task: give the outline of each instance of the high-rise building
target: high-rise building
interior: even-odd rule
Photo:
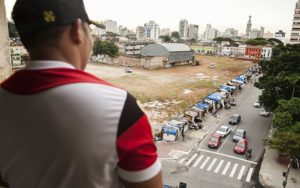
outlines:
[[[118,31],[117,22],[112,20],[105,20],[104,23],[105,27],[105,31],[109,32],[118,33]]]
[[[250,34],[252,25],[251,20],[251,16],[250,14],[249,18],[246,29],[246,38],[250,38]]]
[[[261,27],[260,31],[258,35],[259,38],[263,38],[264,34],[264,27]]]
[[[149,21],[149,23],[145,23],[144,26],[145,31],[144,32],[144,36],[149,39],[158,39],[159,35],[160,35],[160,31],[159,24],[157,24],[153,21]]]
[[[188,31],[188,21],[185,19],[181,20],[180,19],[179,26],[179,34],[181,38],[186,39],[187,39]]]
[[[250,39],[254,39],[259,37],[260,35],[260,30],[256,29],[254,29],[250,31],[248,39],[249,38]]]
[[[220,31],[218,31],[218,30],[211,27],[211,24],[207,24],[206,27],[206,29],[204,33],[204,39],[210,41],[217,37],[221,35]]]
[[[233,37],[237,37],[238,35],[238,30],[237,30],[233,28],[228,28],[227,30],[226,28],[224,35],[226,37],[230,37],[228,38]]]
[[[190,24],[188,28],[188,39],[196,39],[197,41],[198,37],[198,34],[199,26],[197,25]]]
[[[137,40],[140,40],[144,38],[145,30],[146,29],[142,26],[138,26],[136,29],[136,36]]]
[[[165,28],[160,30],[160,35],[165,35],[170,36],[171,34],[171,32],[169,28]]]
[[[290,43],[293,44],[300,44],[300,0],[298,0],[298,3],[297,1],[294,13],[293,24],[291,32]]]
[[[281,30],[277,31],[279,32],[275,32],[275,38],[281,41],[285,44],[286,44],[286,33]]]

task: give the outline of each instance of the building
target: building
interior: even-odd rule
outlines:
[[[190,24],[188,28],[188,39],[196,39],[197,41],[198,37],[198,34],[199,26],[197,25]]]
[[[100,28],[96,27],[92,30],[92,35],[98,38],[106,34],[106,33],[105,29]]]
[[[158,38],[160,35],[160,31],[159,24],[157,24],[153,21],[149,21],[149,23],[145,23],[144,26],[144,34],[145,38],[150,39],[158,39]]]
[[[105,31],[108,32],[119,33],[118,31],[117,22],[112,20],[105,20],[104,23],[105,27]]]
[[[182,39],[187,39],[188,35],[188,21],[185,19],[181,20],[180,19],[179,26],[179,34]]]
[[[267,59],[267,60],[271,59],[272,53],[272,47],[262,47],[261,56],[262,59]]]
[[[274,34],[269,31],[266,33],[264,33],[263,38],[270,39],[268,38],[273,38],[274,36]]]
[[[21,43],[22,42],[13,41],[15,40],[10,40],[10,49],[11,61],[11,65],[13,68],[18,67],[23,65],[24,67],[25,63],[21,57],[28,56],[28,52],[27,51]]]
[[[149,63],[150,61],[154,62],[155,61],[161,64],[165,67],[173,66],[181,64],[187,64],[194,60],[194,51],[190,49],[187,45],[183,44],[175,43],[162,43],[160,44],[151,44],[144,47],[141,51],[141,55],[146,58],[149,58]]]
[[[240,55],[240,51],[239,47],[227,46],[223,46],[225,47],[222,47],[221,55],[228,56],[238,56]]]
[[[138,26],[136,29],[136,39],[138,40],[142,40],[144,38],[145,32],[145,28],[142,26]]]
[[[259,37],[260,35],[260,30],[256,29],[254,29],[250,31],[249,36],[250,39],[254,39]]]
[[[160,35],[166,36],[170,36],[171,34],[171,32],[169,28],[165,28],[160,30]]]
[[[217,54],[218,48],[213,46],[204,46],[194,45],[189,47],[191,48],[191,49],[197,53],[204,54]]]
[[[298,3],[297,1],[294,13],[293,23],[291,32],[290,43],[293,44],[300,44],[300,0],[298,0]]]
[[[261,27],[260,31],[258,35],[259,38],[263,38],[264,34],[264,27]]]
[[[154,42],[128,42],[124,44],[124,54],[129,55],[140,55],[141,53],[141,49],[145,46],[150,44],[154,44]]]
[[[246,34],[245,38],[250,38],[250,33],[252,25],[251,20],[251,16],[250,14],[249,18],[246,29]]]
[[[219,36],[220,36],[220,32],[216,29],[212,28],[210,24],[207,24],[206,29],[204,33],[204,40],[210,41]]]
[[[251,58],[255,58],[260,59],[261,57],[262,51],[262,47],[260,46],[247,46],[245,51],[245,55]]]
[[[226,29],[223,36],[225,37],[232,38],[239,36],[238,35],[238,30],[237,30],[233,28],[230,28]]]
[[[286,44],[286,33],[281,30],[277,31],[279,32],[275,32],[275,38],[281,41],[282,42],[284,43],[282,44]]]

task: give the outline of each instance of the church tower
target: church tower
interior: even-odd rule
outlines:
[[[251,20],[251,16],[250,14],[249,19],[247,24],[246,33],[246,38],[250,38],[250,34],[252,25]]]

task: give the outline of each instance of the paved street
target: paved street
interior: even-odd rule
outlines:
[[[181,182],[186,182],[189,188],[208,187],[250,187],[253,183],[251,179],[253,172],[258,160],[263,153],[264,147],[263,140],[268,134],[271,123],[271,117],[261,117],[259,114],[261,108],[257,108],[253,107],[253,103],[257,100],[260,93],[258,89],[249,84],[247,84],[235,97],[238,105],[228,110],[220,110],[219,115],[218,122],[209,129],[206,136],[198,146],[197,148],[190,152],[175,160],[167,160],[163,161],[163,173],[165,184],[177,185]],[[233,134],[237,128],[246,130],[249,147],[253,149],[253,156],[251,160],[246,160],[244,155],[237,154],[232,151],[236,143],[232,141]],[[222,140],[222,145],[217,149],[211,149],[207,147],[208,140],[222,124],[233,128],[232,133]],[[241,114],[242,120],[240,124],[235,126],[228,125],[228,118],[234,113]]]

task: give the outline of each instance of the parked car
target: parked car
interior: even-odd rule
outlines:
[[[208,143],[208,147],[211,148],[218,148],[221,144],[221,140],[222,138],[220,134],[216,134],[212,135],[213,136],[209,139]]]
[[[219,128],[216,132],[216,134],[220,134],[222,136],[220,137],[225,137],[231,133],[232,129],[233,128],[229,128],[228,126],[223,126],[219,127]]]
[[[269,112],[264,109],[262,109],[259,114],[264,117],[268,117],[270,114],[270,112]]]
[[[237,129],[233,137],[233,141],[236,142],[237,142],[241,139],[245,139],[246,137],[246,131],[242,129]]]
[[[128,66],[125,70],[126,73],[132,73],[134,71],[129,67]]]
[[[247,139],[240,139],[237,143],[234,148],[234,152],[240,154],[245,154],[248,148],[248,143]]]
[[[241,115],[237,114],[233,114],[229,119],[228,123],[234,125],[235,125],[239,124],[241,120]]]
[[[253,107],[260,108],[261,106],[262,105],[258,102],[260,101],[256,101],[253,105]]]

